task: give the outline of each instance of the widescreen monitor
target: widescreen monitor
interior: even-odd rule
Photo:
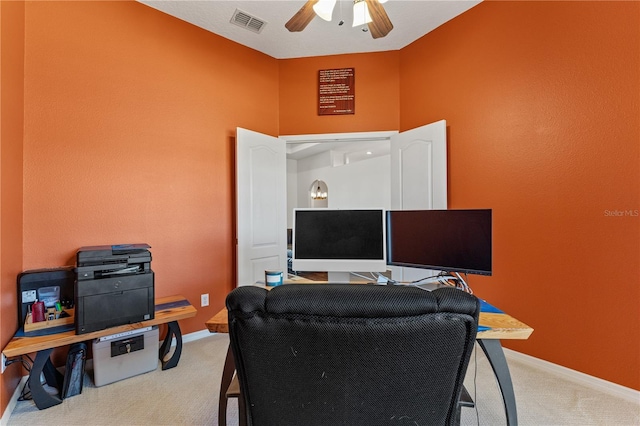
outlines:
[[[318,208],[316,209],[294,209],[293,222],[292,267],[294,271],[360,272],[382,272],[386,271],[385,222],[384,209],[358,209],[354,210]]]
[[[419,210],[387,211],[387,261],[389,265],[421,268],[443,271],[485,275],[492,275],[492,209],[476,209],[474,210]]]

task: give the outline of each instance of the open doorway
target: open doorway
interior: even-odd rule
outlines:
[[[291,259],[291,243],[290,239],[294,208],[314,208],[323,207],[336,209],[371,208],[390,208],[390,190],[390,137],[398,132],[379,132],[290,136],[280,136],[286,140],[287,164],[287,184],[288,258]],[[327,272],[294,271],[290,268],[289,272],[314,281],[328,281]]]
[[[289,229],[292,224],[292,212],[294,208],[317,207],[318,201],[312,199],[310,189],[314,182],[320,180],[329,187],[328,196],[322,206],[332,208],[389,208],[390,193],[389,158],[391,136],[398,133],[397,131],[281,136],[286,143],[287,161],[287,225]]]
[[[394,209],[422,209],[447,208],[446,120],[437,122],[400,133],[396,131],[329,135],[282,136],[275,138],[238,128],[236,140],[238,147],[247,146],[246,155],[237,154],[238,208],[237,228],[238,254],[238,285],[248,284],[257,281],[267,268],[264,259],[273,259],[286,268],[286,229],[292,227],[292,209],[307,201],[309,185],[317,179],[323,179],[329,186],[343,191],[332,190],[327,207],[344,209],[371,208]],[[389,141],[390,153],[367,161],[353,161],[336,149],[310,157],[308,167],[299,167],[298,163],[304,160],[287,159],[287,144],[357,143],[370,139]],[[361,166],[377,159],[373,173],[363,172]],[[263,249],[269,247],[274,253],[269,258],[256,251],[254,257],[251,249]],[[336,174],[329,179],[318,175],[324,167]],[[408,277],[401,270],[398,279]],[[254,178],[248,182],[243,181],[243,176]],[[325,164],[316,164],[322,158]],[[241,217],[240,213],[254,221]],[[303,179],[302,186],[296,183]],[[392,269],[395,280],[396,271]]]

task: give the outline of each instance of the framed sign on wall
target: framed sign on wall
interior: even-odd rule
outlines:
[[[319,70],[318,83],[319,92],[318,95],[318,115],[332,115],[355,114],[355,72],[354,68],[343,68],[339,69]]]

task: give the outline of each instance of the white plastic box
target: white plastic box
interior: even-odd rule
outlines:
[[[159,333],[157,325],[138,330],[103,337],[94,340],[92,345],[93,359],[94,384],[98,387],[141,374],[153,371],[157,368],[159,361],[158,357],[159,345]]]

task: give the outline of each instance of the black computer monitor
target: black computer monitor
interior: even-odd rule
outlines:
[[[387,240],[387,261],[388,265],[412,267],[452,272],[486,275],[492,275],[492,209],[476,209],[474,210],[417,210],[387,211],[386,220]]]

